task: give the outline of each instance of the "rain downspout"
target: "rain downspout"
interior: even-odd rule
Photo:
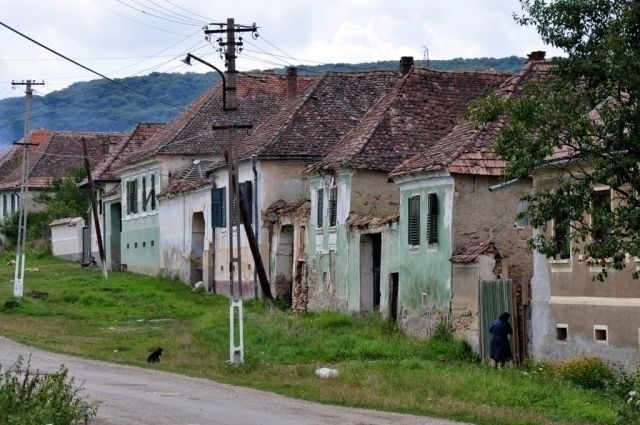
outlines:
[[[251,156],[251,163],[252,167],[254,184],[253,185],[253,192],[252,196],[254,201],[253,204],[253,213],[254,219],[253,218],[254,227],[253,225],[256,242],[259,247],[259,235],[258,212],[258,202],[257,198],[258,192],[258,178],[256,166],[257,161],[257,157],[255,154]],[[258,281],[257,270],[254,266],[254,296],[256,299],[259,297],[258,290]]]

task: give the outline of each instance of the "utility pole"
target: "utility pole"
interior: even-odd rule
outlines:
[[[230,362],[234,364],[240,364],[244,362],[243,328],[243,300],[240,226],[241,222],[239,214],[240,204],[240,198],[239,183],[237,177],[237,164],[234,150],[235,130],[240,127],[237,122],[237,98],[236,94],[237,78],[235,65],[236,49],[242,47],[242,41],[236,42],[235,38],[236,32],[256,32],[256,26],[236,26],[233,18],[227,18],[226,29],[224,24],[218,24],[221,29],[204,29],[207,36],[214,33],[226,34],[226,43],[221,37],[217,41],[221,47],[226,46],[225,54],[226,76],[225,90],[228,134],[228,161],[229,179],[227,189],[230,210],[234,205],[228,221],[227,228],[229,244],[229,279],[230,301]],[[236,226],[235,243],[234,242],[234,225]]]
[[[82,137],[82,141],[84,161],[88,182],[89,190],[89,194],[96,233],[96,235],[104,278],[107,278],[106,260],[102,238],[100,223],[98,215],[97,206],[95,195],[95,191],[88,157],[86,141],[85,137]],[[89,249],[90,253],[91,256],[91,249]]]
[[[12,85],[26,85],[25,108],[24,141],[23,142],[23,158],[22,165],[23,165],[19,203],[19,213],[18,236],[16,251],[16,255],[14,279],[14,297],[23,298],[24,282],[25,254],[27,221],[27,213],[26,206],[28,193],[29,157],[28,153],[30,142],[30,122],[32,93],[32,85],[44,85],[44,82],[38,83],[29,80],[20,82],[12,81]]]

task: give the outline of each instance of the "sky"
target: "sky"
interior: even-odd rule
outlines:
[[[236,25],[257,25],[257,36],[243,32],[243,49],[238,54],[235,67],[240,71],[333,63],[354,63],[399,60],[401,56],[435,60],[462,58],[524,56],[533,50],[547,50],[547,57],[560,54],[542,43],[534,28],[522,27],[514,21],[513,14],[522,12],[519,0],[234,0],[222,2],[218,0],[3,0],[0,20],[0,98],[24,96],[24,85],[12,83],[30,80],[41,84],[33,86],[35,96],[63,89],[74,82],[100,79],[100,75],[116,78],[147,75],[152,72],[211,72],[211,68],[195,62],[191,68],[180,61],[189,52],[224,71],[224,62],[217,50],[216,36],[207,41],[203,28],[217,29],[216,23],[226,23],[232,17]],[[62,58],[58,54],[65,56],[78,64]]]

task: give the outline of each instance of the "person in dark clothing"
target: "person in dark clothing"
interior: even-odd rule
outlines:
[[[490,344],[490,357],[494,363],[494,367],[500,366],[500,367],[504,366],[505,362],[510,361],[512,356],[509,338],[513,331],[510,322],[509,324],[510,314],[505,312],[500,315],[500,317],[492,322],[490,328],[491,337]]]

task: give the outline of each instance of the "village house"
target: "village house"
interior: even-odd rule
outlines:
[[[389,71],[374,71],[353,73],[328,73],[320,77],[277,112],[254,129],[251,134],[237,143],[236,154],[238,179],[248,207],[252,214],[251,223],[270,285],[270,291],[275,297],[291,301],[293,280],[306,280],[306,223],[298,218],[285,218],[281,213],[294,210],[308,199],[309,188],[301,173],[308,165],[321,159],[359,120],[383,94],[397,83],[398,73]],[[216,291],[224,293],[228,292],[229,272],[229,251],[227,221],[231,211],[225,204],[225,195],[228,184],[228,167],[224,161],[218,161],[208,169],[208,176],[213,182],[213,223],[215,264],[213,278]],[[258,296],[259,292],[254,260],[243,228],[240,240],[240,252],[243,287],[243,293],[250,296]]]
[[[534,230],[533,236],[543,235],[554,240],[558,253],[553,258],[536,251],[533,257],[533,275],[531,285],[531,356],[536,360],[558,360],[587,355],[597,357],[613,364],[629,368],[637,367],[640,362],[640,286],[632,274],[638,270],[639,259],[628,255],[624,260],[625,266],[621,271],[611,267],[612,258],[594,259],[581,252],[581,243],[571,239],[571,222],[559,212],[554,219]],[[564,178],[579,178],[582,173],[589,172],[589,165],[582,161],[573,149],[567,146],[554,154],[547,163],[533,174],[533,191],[539,191],[557,188],[559,181]],[[589,199],[595,210],[605,215],[611,214],[622,201],[611,187],[604,185],[595,186]],[[597,223],[602,219],[595,213],[586,217],[593,226],[588,241],[610,237],[610,229]],[[599,281],[597,275],[606,270],[604,281]]]
[[[531,181],[527,179],[502,186],[502,174],[505,164],[491,151],[491,145],[504,120],[479,127],[474,122],[461,122],[450,133],[426,150],[404,162],[389,174],[400,189],[399,270],[398,310],[402,326],[408,333],[426,336],[441,322],[449,323],[455,331],[466,339],[476,351],[485,354],[489,337],[486,324],[502,311],[511,311],[516,331],[514,352],[518,355],[525,353],[528,346],[528,297],[532,268],[532,254],[527,245],[532,230],[525,223],[516,221],[517,214],[525,208],[519,198],[531,189]],[[499,96],[517,96],[524,85],[548,66],[541,54],[532,56],[521,72],[503,82],[497,92]]]
[[[95,166],[107,156],[112,148],[118,145],[126,135],[119,133],[108,133],[77,131],[62,131],[41,129],[30,132],[28,140],[28,159],[27,198],[24,202],[26,211],[36,211],[44,207],[33,202],[34,197],[46,189],[54,178],[61,178],[66,176],[71,170],[85,167],[83,152],[83,140],[87,148],[87,157],[91,166]],[[0,161],[0,219],[7,217],[12,213],[19,211],[21,201],[19,197],[21,189],[23,171],[24,145],[18,144],[8,151]],[[89,228],[85,228],[87,243],[82,257],[89,257]]]
[[[404,221],[399,186],[389,179],[389,173],[406,160],[419,153],[429,156],[436,153],[435,145],[453,129],[470,101],[494,90],[506,79],[508,75],[489,71],[440,71],[413,67],[413,58],[405,57],[401,62],[399,79],[394,88],[384,95],[326,157],[306,170],[311,196],[311,216],[308,233],[308,309],[333,308],[358,312],[379,311],[386,317],[395,320],[406,314],[414,284],[407,271],[402,246],[406,245],[406,235],[402,228]],[[416,276],[437,276],[439,271],[414,264]],[[409,328],[407,319],[403,318],[402,325],[415,334],[419,325]]]
[[[223,109],[223,83],[217,83],[149,139],[147,148],[124,158],[118,167],[121,177],[121,200],[122,210],[121,233],[121,264],[129,270],[152,275],[158,274],[175,277],[193,284],[202,280],[210,283],[214,248],[211,222],[211,190],[216,183],[208,179],[182,178],[194,175],[188,170],[193,167],[199,168],[207,161],[222,160],[230,143],[236,144],[245,137],[247,130],[228,130],[228,114]],[[254,127],[277,112],[296,92],[302,92],[314,79],[298,77],[294,71],[286,75],[267,73],[238,75],[236,86],[237,109],[234,114],[237,123]],[[156,198],[157,204],[151,203]]]
[[[149,142],[152,136],[164,127],[165,123],[138,123],[134,128],[118,145],[113,148],[108,156],[91,170],[91,175],[97,201],[98,217],[107,268],[115,270],[121,269],[121,233],[122,221],[121,180],[119,170],[120,165],[126,157],[134,153],[143,152],[149,148]],[[155,190],[155,179],[151,177],[147,183],[146,176],[140,188],[141,196],[145,196],[146,204],[151,212],[156,210]],[[100,260],[95,224],[93,217],[89,217],[91,229],[91,253],[96,260]],[[80,184],[88,191],[88,178]]]

